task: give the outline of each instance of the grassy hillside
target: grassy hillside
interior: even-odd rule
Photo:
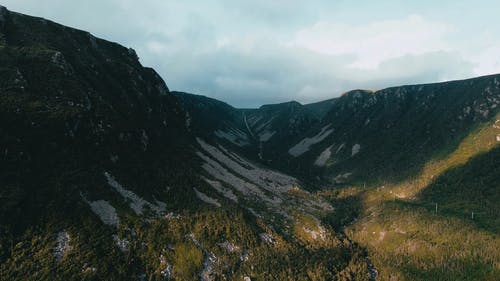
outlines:
[[[462,141],[454,151],[428,162],[420,174],[409,180],[399,184],[370,187],[349,187],[337,194],[327,193],[339,200],[345,200],[353,197],[358,199],[358,208],[344,208],[358,216],[345,230],[347,235],[367,248],[370,256],[379,273],[380,280],[496,280],[500,273],[500,264],[499,213],[499,180],[500,149],[496,137],[500,132],[495,124],[498,116],[472,133]]]
[[[338,99],[320,123],[302,135],[296,143],[314,136],[327,126],[333,132],[322,140],[311,146],[305,153],[281,162],[282,166],[288,165],[289,170],[314,177],[318,175],[328,182],[332,183],[336,182],[336,177],[348,174],[342,182],[376,185],[403,182],[420,174],[427,163],[432,161],[441,154],[446,155],[452,152],[470,134],[497,114],[500,102],[500,77],[495,75],[465,80],[431,84],[395,87],[373,92],[357,90],[348,93]],[[318,166],[314,164],[321,154],[330,149],[330,155],[324,165]]]

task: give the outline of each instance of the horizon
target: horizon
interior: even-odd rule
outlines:
[[[342,97],[344,95],[354,91],[364,91],[374,93],[393,88],[397,88],[411,86],[432,85],[446,83],[465,81],[472,80],[485,77],[494,76],[500,76],[500,73],[492,73],[494,74],[489,74],[458,79],[454,79],[445,81],[435,82],[425,82],[413,84],[392,85],[379,89],[370,89],[354,88],[338,95],[333,97],[327,97],[323,99],[317,101],[307,102],[306,103],[295,100],[281,101],[281,102],[262,104],[256,107],[240,107],[234,106],[230,104],[225,100],[219,99],[202,94],[196,93],[192,93],[180,90],[170,90],[171,92],[175,92],[209,98],[225,103],[237,109],[257,109],[263,106],[283,104],[295,102],[301,105],[308,105],[323,102],[325,101]]]
[[[172,90],[197,94],[221,100],[237,108],[257,108],[263,105],[281,103],[295,100],[303,105],[337,97],[353,89],[381,89],[402,85],[424,84],[466,79],[500,73],[500,59],[496,55],[500,49],[500,28],[495,25],[493,7],[500,4],[489,0],[482,1],[485,5],[471,5],[464,0],[454,1],[408,3],[398,0],[385,0],[381,2],[356,4],[341,2],[316,1],[307,5],[295,0],[274,2],[258,1],[250,3],[223,0],[219,1],[179,3],[151,0],[138,3],[131,1],[87,1],[83,3],[69,3],[59,0],[35,1],[1,0],[0,4],[13,11],[46,19],[90,32],[98,37],[135,49],[143,65],[154,68]]]

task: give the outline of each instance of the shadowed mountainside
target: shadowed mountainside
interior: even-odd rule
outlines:
[[[500,74],[459,81],[389,88],[375,92],[359,90],[349,92],[338,98],[310,105],[302,105],[296,102],[262,106],[258,109],[236,109],[224,103],[212,100],[209,114],[195,115],[206,104],[207,98],[187,94],[177,93],[184,108],[193,114],[193,121],[204,135],[226,143],[251,158],[299,177],[305,182],[310,181],[316,185],[364,182],[369,183],[399,182],[418,174],[427,162],[450,152],[471,132],[494,117],[500,108]]]
[[[252,280],[315,279],[368,279],[370,275],[364,250],[322,223],[319,219],[333,209],[321,198],[302,190],[297,179],[252,162],[199,133],[197,122],[201,115],[197,111],[190,116],[154,70],[142,67],[134,51],[74,29],[45,20],[11,12],[0,6],[0,167],[0,280],[187,280],[242,279],[250,276]]]

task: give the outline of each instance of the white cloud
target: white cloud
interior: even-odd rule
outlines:
[[[493,45],[479,51],[471,56],[471,60],[477,65],[474,69],[474,75],[482,75],[495,74],[500,72],[500,44],[496,45]]]
[[[412,15],[402,19],[386,20],[364,24],[351,25],[326,22],[319,22],[310,27],[299,30],[290,45],[305,48],[320,53],[333,55],[346,54],[351,54],[356,57],[355,61],[349,66],[364,69],[376,69],[383,61],[407,55],[417,55],[430,52],[450,50],[450,46],[445,40],[445,36],[452,28],[444,23],[428,21],[419,15]]]
[[[500,31],[494,17],[493,1],[488,9],[477,5],[458,13],[442,2],[402,4],[392,10],[386,9],[388,0],[370,1],[373,10],[366,11],[366,5],[344,1],[313,0],[306,2],[298,0],[254,1],[228,0],[169,1],[161,0],[96,0],[76,1],[54,0],[0,0],[7,8],[51,19],[67,25],[87,30],[96,35],[135,48],[144,65],[154,67],[166,81],[170,89],[208,95],[242,107],[292,100],[310,102],[337,96],[346,91],[356,88],[378,89],[391,86],[465,78],[478,75],[500,72]],[[493,16],[480,16],[490,12]]]
[[[371,23],[364,25],[343,25],[344,34],[350,34],[341,40],[342,34],[337,34],[338,39],[329,39],[328,44],[321,45],[316,41],[300,41],[310,43],[311,47],[305,47],[298,44],[297,38],[304,34],[304,30],[317,30],[317,23],[310,28],[302,28],[289,38],[285,36],[277,36],[271,31],[236,34],[214,39],[214,48],[207,48],[207,53],[194,54],[190,48],[179,48],[180,52],[168,60],[179,62],[183,67],[174,66],[176,71],[170,71],[169,80],[185,89],[219,98],[238,106],[257,106],[261,104],[285,101],[294,99],[303,102],[312,102],[337,96],[346,91],[356,88],[378,89],[389,86],[404,84],[434,82],[471,76],[474,65],[464,59],[461,53],[452,50],[443,38],[445,33],[452,29],[441,23],[426,23],[422,17],[412,16],[403,19]],[[376,62],[368,67],[358,66],[360,62],[365,63]],[[400,35],[408,31],[417,37]],[[380,52],[384,48],[392,50],[389,52]],[[323,23],[322,26],[341,26]],[[429,30],[434,30],[434,34],[425,34]],[[331,46],[323,50],[316,47]],[[340,47],[335,46],[337,41],[342,43]],[[400,42],[392,42],[399,37]],[[319,35],[314,35],[322,42]],[[360,36],[365,40],[360,43]],[[375,33],[385,31],[385,34]]]

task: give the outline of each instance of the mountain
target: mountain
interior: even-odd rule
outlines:
[[[498,220],[499,159],[496,155],[500,141],[500,74],[470,79],[430,84],[396,87],[375,91],[355,90],[333,99],[316,104],[304,105],[294,102],[263,106],[257,109],[237,109],[216,101],[210,115],[217,116],[219,127],[198,126],[205,129],[204,136],[225,145],[263,165],[291,174],[300,179],[303,187],[330,201],[336,211],[323,215],[323,221],[349,237],[367,249],[381,280],[494,280],[500,269],[494,262],[499,259]],[[191,104],[203,102],[201,97],[191,96],[192,100],[181,104],[190,112],[195,110]],[[222,108],[231,114],[230,121],[221,114]],[[189,94],[177,94],[184,101]],[[197,123],[204,124],[204,113]],[[470,252],[462,257],[463,248]]]
[[[135,52],[117,44],[96,38],[90,34],[45,20],[16,13],[0,7],[0,142],[1,146],[0,195],[0,280],[151,280],[170,279],[185,280],[242,279],[246,277],[258,280],[325,277],[366,278],[371,274],[364,250],[320,221],[322,215],[333,209],[324,199],[302,190],[297,179],[262,166],[233,152],[202,133],[219,127],[222,118],[232,127],[232,112],[228,110],[202,124],[197,121],[203,116],[210,116],[212,104],[224,107],[222,103],[204,99],[197,111],[187,111],[154,70],[142,67]]]
[[[495,280],[500,274],[499,203],[500,75],[440,83],[394,87],[377,91],[353,90],[337,98],[304,105],[294,101],[242,110],[208,97],[170,90],[155,70],[143,67],[133,50],[53,22],[12,12],[0,6],[0,217],[0,280],[441,280]]]
[[[379,184],[388,181],[400,181],[415,175],[427,161],[451,151],[472,131],[483,124],[494,121],[498,112],[500,89],[500,76],[496,75],[467,80],[433,84],[388,88],[374,93],[366,91],[352,91],[339,98],[333,107],[308,137],[321,136],[322,129],[332,133],[317,142],[312,140],[304,143],[298,142],[295,150],[301,155],[292,155],[318,167],[324,167],[328,181],[335,182],[336,176],[349,174],[349,180],[355,182],[367,181]],[[313,145],[305,147],[309,142]],[[328,159],[322,157],[329,154]]]
[[[224,144],[253,160],[286,171],[290,164],[289,162],[293,160],[287,152],[294,142],[299,141],[310,128],[316,126],[337,100],[333,99],[312,104],[304,105],[294,101],[278,104],[264,105],[257,109],[237,109],[223,102],[201,96],[179,92],[172,92],[179,99],[183,107],[192,118],[190,119],[193,124],[193,130],[198,134]],[[272,164],[284,162],[286,165]],[[303,182],[311,179],[303,177]]]
[[[235,109],[226,104],[217,109],[213,106],[213,112],[231,112],[231,117],[226,119],[223,115],[216,115],[219,124],[233,124],[229,127],[219,126],[213,135],[231,141],[245,151],[249,156],[258,155],[267,164],[275,168],[293,173],[305,181],[313,179],[320,176],[325,184],[336,184],[348,182],[377,184],[389,181],[401,181],[416,174],[428,160],[453,150],[467,134],[484,124],[495,120],[500,102],[500,75],[494,75],[460,81],[389,88],[375,92],[359,90],[349,92],[340,97],[315,104],[304,105],[294,102],[272,105],[265,105],[257,109]],[[197,111],[188,104],[193,104],[197,98],[193,96],[193,100],[182,104],[189,111]],[[200,125],[206,129],[211,126]]]
[[[188,150],[191,139],[185,126],[185,114],[162,80],[155,71],[141,66],[134,51],[104,40],[98,39],[88,33],[64,27],[45,20],[10,12],[2,9],[2,36],[4,43],[0,46],[1,78],[0,86],[2,97],[0,104],[2,125],[1,133],[4,168],[1,173],[2,182],[11,187],[14,198],[24,199],[18,203],[28,204],[22,194],[32,198],[31,208],[44,208],[42,199],[49,190],[60,194],[62,186],[56,186],[65,181],[64,196],[90,188],[97,174],[101,177],[101,169],[125,176],[149,189],[156,185],[148,186],[149,181],[165,180],[183,171],[182,163],[189,160],[189,154],[182,152]],[[19,208],[20,216],[30,216]],[[42,194],[32,194],[33,190]]]

